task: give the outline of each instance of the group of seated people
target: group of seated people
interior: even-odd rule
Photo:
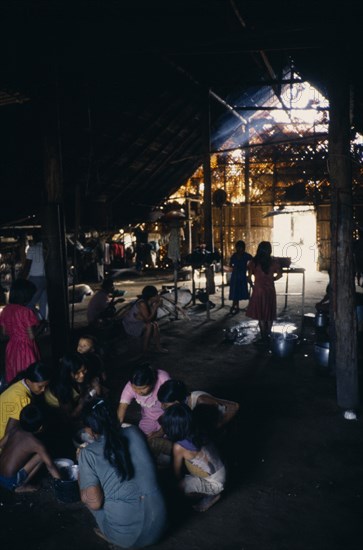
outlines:
[[[82,501],[92,513],[97,523],[96,534],[111,543],[125,547],[141,547],[158,542],[167,529],[167,512],[165,499],[157,471],[158,467],[168,467],[175,475],[176,487],[192,504],[195,511],[205,511],[218,501],[225,485],[226,473],[225,466],[214,440],[215,433],[233,418],[239,409],[238,403],[217,398],[203,391],[189,393],[183,381],[172,379],[166,371],[154,368],[148,363],[141,363],[136,367],[121,393],[117,408],[109,397],[106,375],[102,359],[97,353],[94,338],[86,335],[79,340],[75,351],[62,357],[56,378],[48,366],[38,362],[33,363],[14,380],[0,396],[0,486],[18,492],[36,490],[31,483],[43,464],[54,479],[61,478],[47,445],[46,431],[59,429],[59,422],[68,429],[70,438],[81,428],[89,438],[76,451],[79,470],[78,482]],[[142,419],[138,422],[128,422],[128,407],[134,399],[139,406]],[[207,415],[198,413],[204,406],[210,409]]]

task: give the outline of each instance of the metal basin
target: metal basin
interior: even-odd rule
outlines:
[[[288,358],[294,353],[296,345],[299,337],[295,334],[285,333],[278,333],[272,335],[271,342],[271,350],[273,355],[279,358]]]
[[[323,342],[319,343],[314,344],[314,358],[316,362],[319,366],[324,368],[328,368],[329,362],[329,356],[330,346],[329,342]]]

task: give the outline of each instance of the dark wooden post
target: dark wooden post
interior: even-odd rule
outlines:
[[[205,99],[203,115],[203,165],[204,187],[203,203],[204,211],[204,238],[207,250],[213,251],[214,247],[213,238],[212,205],[212,185],[211,178],[210,155],[210,114],[209,93],[208,89],[204,99]]]
[[[44,167],[45,187],[47,200],[45,205],[44,222],[45,271],[46,269],[52,358],[55,365],[69,346],[69,317],[66,250],[65,237],[65,228],[63,206],[63,188],[61,164],[61,155],[57,96],[55,84],[49,84],[48,95],[44,97],[41,105],[44,140]]]
[[[213,231],[212,206],[212,183],[211,178],[210,155],[210,93],[208,89],[206,92],[203,116],[203,164],[204,186],[203,207],[204,205],[204,238],[207,250],[214,252]],[[209,294],[214,294],[215,292],[214,273],[212,265],[205,265],[206,287],[206,291],[208,296],[207,307],[207,318],[209,318]]]
[[[356,409],[359,402],[357,362],[357,343],[354,276],[353,269],[352,239],[353,219],[352,196],[352,181],[350,151],[349,87],[344,68],[344,60],[335,60],[334,67],[334,75],[329,84],[330,117],[329,130],[329,170],[331,186],[331,267],[330,280],[332,288],[330,310],[332,368],[336,375],[338,405],[343,409]]]

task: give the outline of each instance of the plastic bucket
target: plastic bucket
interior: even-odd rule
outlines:
[[[80,495],[78,483],[78,465],[74,465],[73,461],[69,459],[55,459],[54,462],[60,473],[61,479],[53,481],[54,491],[57,500],[63,503],[72,503],[80,501]]]
[[[320,367],[327,368],[329,365],[329,356],[330,346],[329,342],[323,342],[314,345],[314,358],[316,362]]]
[[[282,333],[277,333],[272,335],[271,340],[271,351],[273,355],[277,357],[282,359],[287,358],[291,356],[295,350],[295,347],[299,337],[295,334],[286,333],[280,334]]]

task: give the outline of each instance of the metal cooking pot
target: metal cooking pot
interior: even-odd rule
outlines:
[[[293,353],[295,349],[298,339],[298,335],[289,333],[277,333],[272,335],[271,342],[271,350],[273,354],[277,357],[281,358],[285,358],[290,357]]]
[[[329,359],[330,343],[328,342],[322,342],[314,345],[314,358],[317,364],[321,367],[327,368],[329,365]]]
[[[315,327],[319,328],[323,328],[327,326],[328,325],[328,321],[329,319],[327,314],[322,312],[320,312],[315,315]]]

